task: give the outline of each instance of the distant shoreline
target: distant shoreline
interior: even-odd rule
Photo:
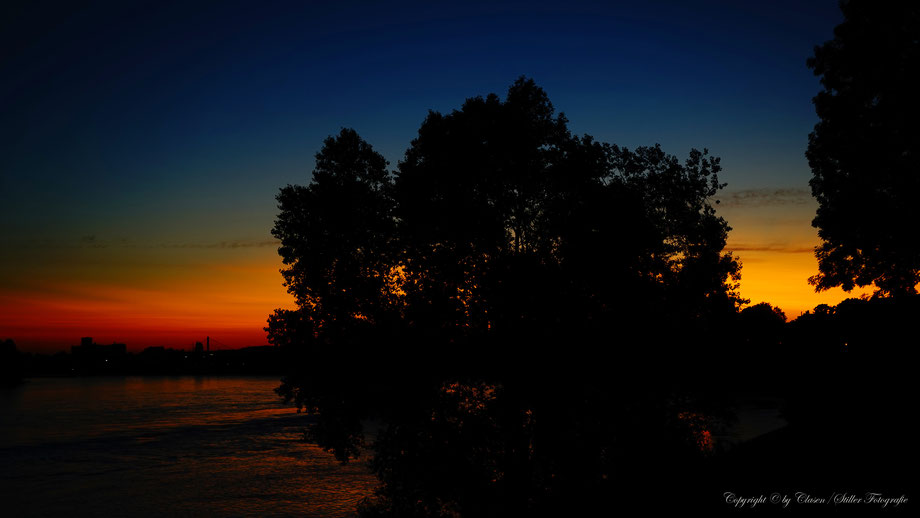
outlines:
[[[71,352],[60,352],[52,355],[31,353],[19,353],[19,371],[22,378],[53,377],[111,376],[175,376],[190,375],[194,376],[225,375],[281,375],[285,370],[285,354],[279,348],[272,346],[257,346],[238,349],[225,349],[207,352],[199,348],[192,351],[155,347],[149,347],[138,353],[127,352],[123,344],[101,345],[93,344],[89,347],[74,347]]]

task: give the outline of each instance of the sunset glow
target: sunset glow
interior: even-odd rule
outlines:
[[[270,239],[185,245],[147,246],[84,239],[30,262],[27,256],[37,251],[29,248],[11,251],[6,257],[21,260],[18,266],[23,275],[5,280],[5,288],[0,294],[0,327],[26,349],[51,352],[68,348],[84,336],[92,336],[98,343],[125,342],[132,351],[156,345],[187,349],[208,335],[227,348],[265,344],[264,326],[267,315],[277,308],[294,308],[293,298],[283,288],[276,242]],[[790,320],[820,304],[835,304],[846,298],[871,293],[869,288],[846,293],[839,289],[818,293],[806,281],[818,268],[812,250],[819,242],[816,231],[810,225],[816,205],[806,192],[740,191],[729,189],[719,197],[718,211],[733,226],[726,249],[742,260],[741,294],[753,303],[768,302],[783,309]]]
[[[134,351],[154,344],[187,349],[207,335],[229,348],[265,344],[264,324],[268,314],[276,308],[294,308],[293,300],[281,283],[281,262],[273,245],[247,248],[178,248],[147,250],[114,247],[69,249],[70,260],[53,266],[33,266],[32,275],[18,280],[0,294],[0,327],[28,350],[54,351],[68,348],[84,336],[92,336],[100,343],[121,342]],[[733,227],[727,248],[743,261],[741,292],[752,304],[766,301],[783,309],[790,320],[820,304],[835,304],[846,298],[856,297],[871,290],[816,292],[806,281],[817,269],[812,249],[819,241],[809,224],[808,206],[792,212],[785,206],[741,209],[737,207],[719,209]]]
[[[834,305],[845,299],[873,293],[871,288],[855,289],[848,293],[839,288],[817,293],[807,280],[818,272],[814,249],[820,242],[817,232],[810,224],[818,205],[806,189],[793,190],[775,189],[736,190],[729,187],[721,198],[717,209],[733,228],[725,250],[733,252],[742,262],[741,294],[753,304],[767,302],[782,309],[789,321],[821,304]]]
[[[273,247],[263,247],[244,254],[229,253],[223,259],[208,253],[171,252],[160,257],[173,263],[171,267],[162,269],[146,268],[142,262],[134,262],[136,251],[91,249],[74,251],[87,260],[98,259],[100,263],[76,273],[68,270],[66,264],[50,275],[22,280],[15,291],[0,293],[0,326],[27,349],[47,351],[61,350],[79,342],[80,337],[91,336],[99,343],[126,342],[130,351],[156,345],[187,349],[207,336],[226,347],[233,348],[265,344],[263,329],[267,315],[275,308],[293,306],[277,274],[281,264]]]
[[[777,17],[767,8],[738,6],[698,9],[672,2],[656,6],[560,6],[523,14],[488,6],[487,17],[466,8],[366,6],[358,15],[345,8],[317,9],[307,3],[278,18],[227,5],[225,14],[167,6],[140,19],[130,8],[75,7],[54,14],[23,11],[23,33],[5,66],[3,129],[6,143],[0,181],[4,202],[0,209],[0,338],[12,338],[23,351],[64,351],[84,336],[138,350],[153,345],[187,348],[208,335],[229,348],[265,344],[264,322],[274,309],[295,307],[282,284],[276,241],[271,236],[278,189],[288,184],[308,185],[315,155],[325,137],[352,126],[395,168],[429,110],[453,110],[467,97],[501,91],[521,73],[533,77],[570,121],[572,132],[630,148],[658,143],[678,157],[703,146],[722,159],[720,179],[728,184],[716,208],[733,228],[727,248],[743,261],[741,295],[754,303],[765,301],[781,307],[790,319],[820,303],[833,304],[853,294],[834,291],[816,294],[806,280],[818,270],[811,251],[819,239],[810,224],[816,205],[807,187],[811,173],[803,153],[817,117],[810,100],[820,85],[803,63],[815,45],[829,38],[840,15],[833,1],[823,5],[789,7],[795,15]],[[699,31],[714,18],[718,12],[720,31]],[[719,51],[731,40],[733,52]]]

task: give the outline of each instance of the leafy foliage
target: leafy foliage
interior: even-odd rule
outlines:
[[[866,1],[848,1],[841,4],[846,20],[834,30],[835,38],[816,48],[808,63],[825,87],[813,99],[820,120],[810,135],[807,156],[813,172],[812,191],[820,205],[814,223],[823,242],[816,250],[820,273],[809,280],[819,290],[839,286],[848,291],[857,286],[875,285],[882,294],[913,294],[920,279],[920,235],[915,224],[920,218],[920,207],[914,200],[920,186],[920,132],[916,123],[920,113],[920,99],[916,92],[914,76],[920,59],[920,4],[908,2],[894,4]]]
[[[670,357],[706,359],[716,326],[735,315],[740,264],[723,250],[729,227],[709,203],[719,189],[719,159],[694,149],[684,162],[654,146],[630,150],[569,133],[566,119],[532,80],[521,78],[512,84],[504,101],[496,95],[472,98],[448,115],[430,111],[393,175],[387,173],[385,160],[350,129],[324,141],[310,186],[285,186],[278,197],[280,212],[272,233],[281,240],[285,283],[299,305],[297,311],[277,310],[269,319],[269,340],[292,351],[292,371],[277,392],[319,417],[309,437],[344,461],[372,447],[372,467],[382,482],[377,495],[362,508],[367,516],[504,516],[594,502],[629,479],[651,455],[690,459],[699,454],[699,423],[688,424],[696,400],[674,396],[688,364]],[[380,429],[369,447],[364,425],[371,418]]]

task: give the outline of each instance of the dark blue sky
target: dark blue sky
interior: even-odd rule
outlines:
[[[813,207],[805,202],[810,172],[803,153],[816,118],[811,101],[820,85],[805,64],[814,46],[830,39],[842,17],[834,0],[753,2],[372,2],[26,2],[0,7],[0,189],[3,195],[0,217],[0,267],[7,278],[44,275],[70,252],[51,260],[34,250],[109,246],[204,247],[226,242],[260,246],[269,241],[278,188],[288,183],[306,183],[323,138],[351,126],[396,165],[429,109],[447,111],[459,107],[465,98],[495,92],[501,96],[519,75],[531,76],[568,117],[572,131],[628,147],[661,143],[665,151],[684,157],[691,147],[707,147],[723,161],[727,193],[741,191],[729,222],[750,242],[767,227],[747,223],[738,205],[754,199],[761,206],[776,190],[796,198],[794,219],[775,220],[811,240]]]
[[[803,157],[807,135],[816,120],[810,102],[819,85],[804,64],[814,45],[830,38],[840,15],[834,1],[814,2],[741,2],[467,3],[250,2],[101,4],[83,7],[32,3],[5,16],[2,86],[3,188],[19,208],[60,207],[79,200],[95,207],[78,210],[75,232],[94,234],[93,224],[109,219],[103,204],[138,215],[168,205],[186,213],[196,204],[217,211],[229,206],[248,211],[273,210],[272,193],[286,182],[305,182],[321,139],[343,126],[353,126],[395,164],[429,109],[451,110],[469,96],[504,91],[519,74],[533,77],[568,116],[574,131],[626,146],[661,143],[667,151],[683,156],[690,147],[708,147],[725,161],[727,179],[733,188],[802,186],[809,173]],[[47,220],[30,222],[28,230],[44,231],[60,223],[57,213]]]

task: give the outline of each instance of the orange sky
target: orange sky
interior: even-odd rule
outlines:
[[[269,239],[149,245],[83,239],[68,246],[42,244],[5,251],[4,260],[9,262],[0,274],[4,289],[0,293],[0,338],[12,337],[23,350],[57,351],[67,349],[85,335],[93,337],[98,343],[124,342],[131,351],[154,345],[187,348],[210,335],[213,346],[234,348],[265,344],[264,323],[274,308],[294,306],[282,283],[276,241]],[[720,193],[718,211],[733,227],[727,247],[743,261],[741,293],[753,303],[768,302],[780,307],[791,319],[821,303],[832,304],[865,291],[848,294],[839,289],[816,294],[806,280],[818,269],[812,250],[818,242],[817,232],[809,225],[817,205],[807,192],[796,189],[753,189]]]
[[[266,344],[264,326],[268,315],[277,307],[291,307],[290,298],[281,284],[280,261],[275,247],[261,244],[257,246],[237,247],[216,246],[210,247],[74,247],[57,251],[67,257],[56,266],[33,263],[30,272],[0,293],[0,328],[3,336],[12,336],[23,350],[60,350],[79,342],[80,337],[91,336],[99,343],[123,342],[133,351],[154,345],[186,348],[210,335],[212,342],[230,348]]]
[[[576,8],[565,3],[547,10],[525,5],[475,12],[465,4],[428,3],[425,9],[382,2],[356,10],[342,3],[297,2],[253,16],[252,8],[234,9],[220,2],[208,7],[151,9],[143,14],[79,1],[64,14],[37,7],[9,12],[15,45],[4,48],[3,91],[5,142],[0,177],[0,337],[11,337],[23,350],[64,350],[88,335],[100,342],[124,341],[132,351],[152,344],[186,348],[207,337],[229,347],[265,344],[264,321],[276,307],[290,307],[291,299],[282,287],[276,248],[270,236],[278,189],[287,184],[308,184],[314,156],[326,137],[344,127],[354,128],[396,167],[430,109],[447,114],[473,95],[504,94],[515,77],[531,76],[570,121],[570,131],[632,148],[658,143],[682,160],[691,147],[707,147],[723,159],[720,180],[739,191],[724,194],[720,211],[735,229],[728,243],[743,261],[742,296],[779,305],[791,318],[819,303],[835,303],[847,296],[838,290],[815,295],[805,280],[817,271],[810,250],[818,241],[810,223],[816,205],[805,189],[811,174],[804,152],[817,119],[811,100],[822,85],[805,63],[816,45],[831,38],[843,15],[832,1],[796,3],[792,11],[761,2],[659,3],[634,2]]]
[[[818,204],[805,189],[757,189],[734,191],[729,189],[721,197],[718,211],[732,226],[726,250],[732,251],[742,262],[741,294],[753,304],[767,302],[780,307],[790,320],[820,304],[834,305],[847,298],[871,293],[871,289],[856,289],[848,293],[839,288],[817,293],[807,282],[808,277],[817,274],[817,263],[813,250],[820,242],[817,232],[810,224]]]

